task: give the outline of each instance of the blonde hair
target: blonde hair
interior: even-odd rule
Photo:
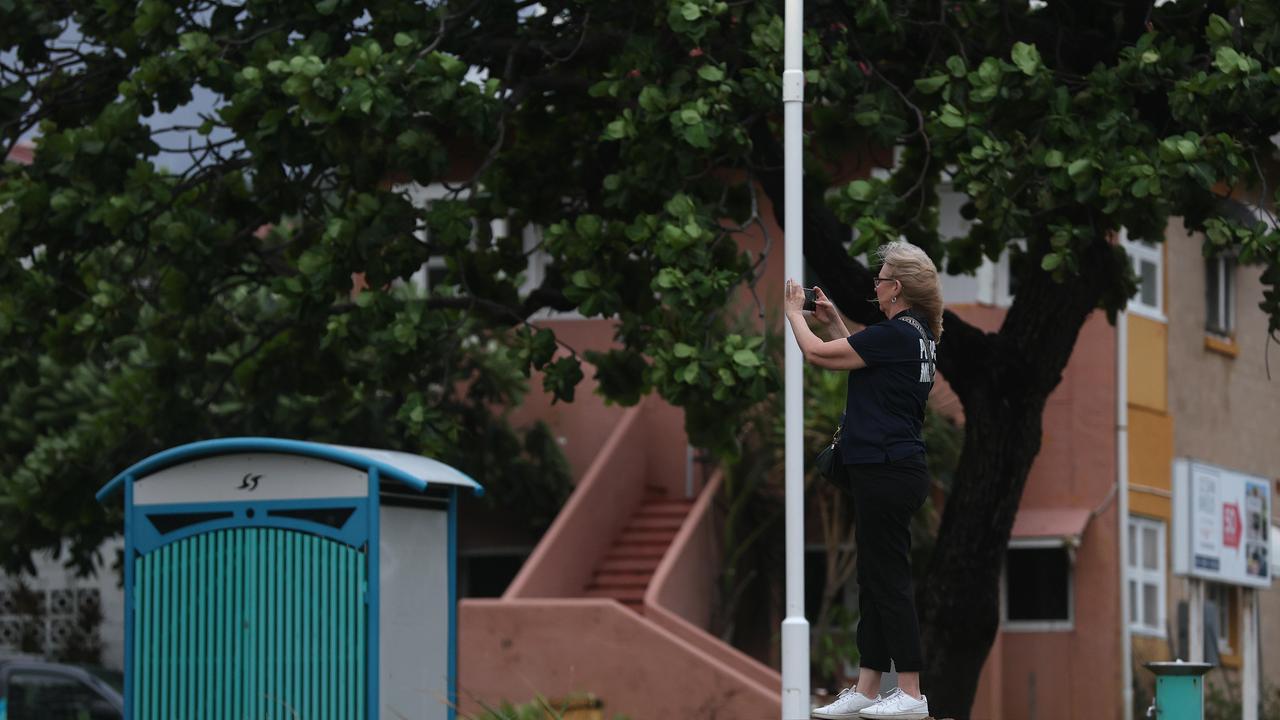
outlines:
[[[943,303],[937,268],[928,255],[920,248],[906,241],[898,240],[881,246],[876,253],[882,264],[891,268],[891,277],[901,283],[901,296],[908,306],[924,315],[936,341],[941,339]]]

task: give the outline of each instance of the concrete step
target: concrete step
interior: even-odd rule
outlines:
[[[589,587],[627,588],[634,587],[646,588],[652,577],[652,573],[619,573],[597,572],[590,583]]]
[[[638,588],[617,589],[607,588],[599,588],[588,586],[584,594],[587,597],[606,598],[612,598],[629,605],[639,605],[643,603],[644,588]]]
[[[620,546],[633,545],[652,546],[659,545],[664,547],[669,545],[674,539],[676,534],[675,530],[624,530],[614,544],[615,548]]]
[[[655,563],[660,560],[665,553],[667,547],[654,545],[614,545],[604,559],[604,563],[627,560],[653,560]]]
[[[643,503],[637,511],[636,517],[673,516],[684,517],[693,506],[693,501],[657,501]]]
[[[659,516],[641,517],[637,516],[632,518],[629,523],[625,526],[625,531],[636,530],[678,530],[683,522],[684,517],[669,516],[671,517]]]
[[[657,568],[660,563],[660,554],[652,557],[640,558],[606,558],[596,571],[602,573],[641,573],[652,574]]]

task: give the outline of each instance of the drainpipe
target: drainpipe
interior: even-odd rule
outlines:
[[[1116,448],[1118,515],[1120,599],[1120,639],[1121,645],[1123,716],[1124,720],[1133,720],[1133,688],[1132,647],[1129,620],[1130,599],[1127,566],[1129,553],[1128,524],[1129,511],[1127,377],[1128,348],[1127,343],[1127,311],[1117,313],[1116,329]]]
[[[789,323],[784,322],[786,336],[785,349],[785,599],[786,615],[781,628],[782,674],[781,720],[808,720],[810,716],[809,626],[804,614],[804,474],[802,357]],[[802,70],[803,0],[785,0],[784,70],[782,80],[782,98],[784,106],[784,134],[785,222],[784,276],[803,282],[803,229],[802,178],[804,77]]]

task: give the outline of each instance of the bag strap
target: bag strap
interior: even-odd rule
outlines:
[[[929,342],[929,338],[926,334],[922,324],[915,318],[904,313],[900,313],[896,318],[910,325],[919,333],[921,338],[927,342]]]

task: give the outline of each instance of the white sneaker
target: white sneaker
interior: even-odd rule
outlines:
[[[923,696],[918,700],[899,689],[895,689],[877,703],[861,711],[860,717],[869,720],[926,720],[929,716],[927,697]]]
[[[834,702],[811,711],[811,717],[826,720],[855,720],[861,717],[861,711],[876,704],[880,697],[870,698],[856,691],[856,686],[842,689]]]

